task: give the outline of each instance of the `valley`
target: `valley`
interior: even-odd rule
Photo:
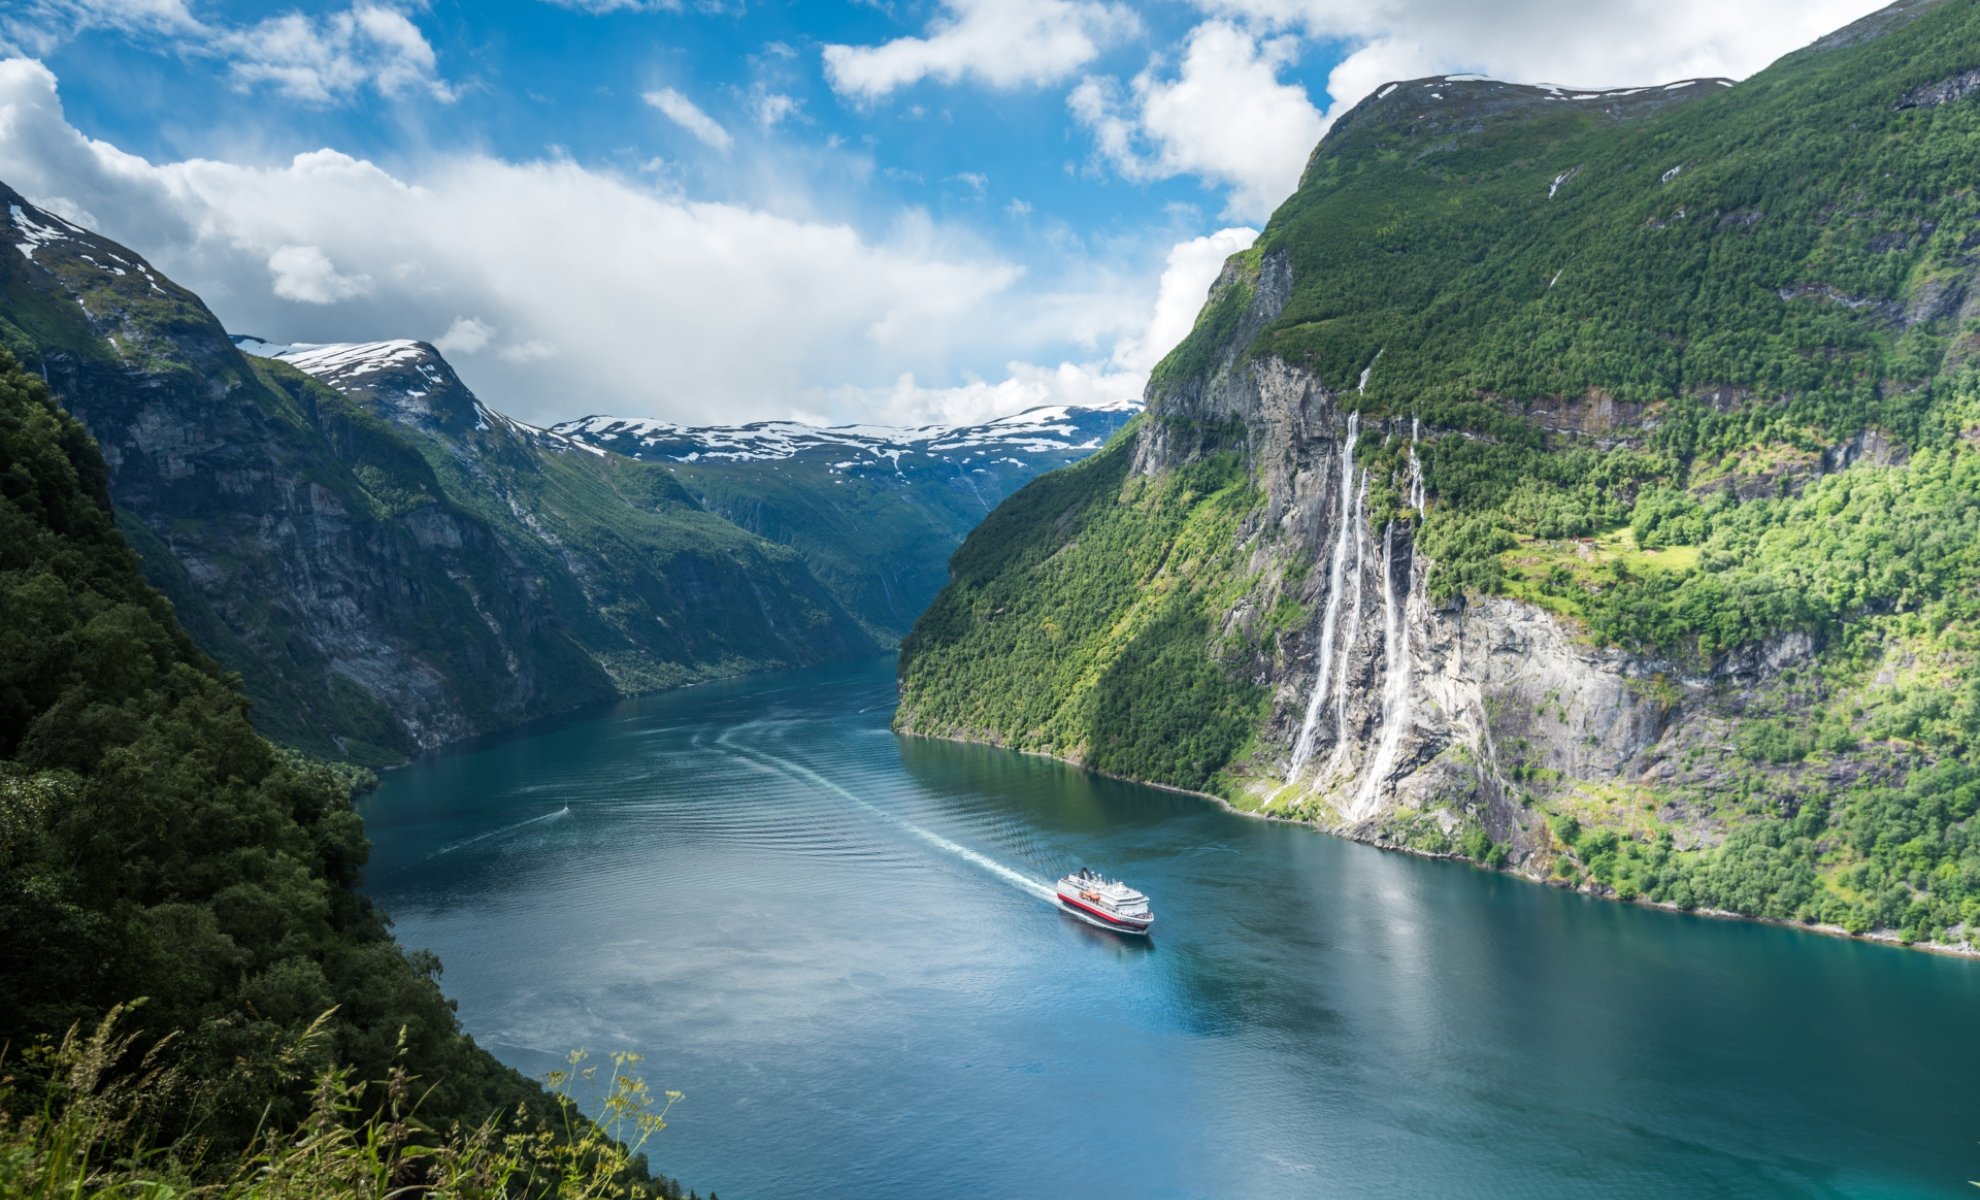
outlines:
[[[1918,1196],[1959,1194],[1975,1173],[1980,844],[1980,1],[1779,0],[1664,10],[1072,0],[823,6],[310,2],[263,15],[213,1],[50,3],[0,11],[0,1058],[0,1196],[692,1200],[745,1196]],[[1075,919],[1053,879],[1090,901],[1124,897],[1135,937]]]

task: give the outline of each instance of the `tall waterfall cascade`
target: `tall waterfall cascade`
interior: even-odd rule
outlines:
[[[1359,430],[1359,413],[1350,413],[1340,455],[1340,506],[1336,537],[1331,556],[1327,602],[1323,619],[1317,677],[1294,748],[1287,783],[1295,783],[1313,754],[1318,719],[1324,707],[1335,654],[1335,641],[1341,614],[1341,605],[1354,523],[1350,516],[1356,501],[1354,452]]]
[[[1402,605],[1397,603],[1394,581],[1395,522],[1391,521],[1385,526],[1381,574],[1381,591],[1383,611],[1385,671],[1381,714],[1375,752],[1362,774],[1361,785],[1350,808],[1342,815],[1352,823],[1374,816],[1380,786],[1394,768],[1411,715],[1411,655],[1406,605],[1414,590],[1414,570],[1411,562]]]
[[[1350,664],[1360,639],[1366,554],[1371,545],[1366,510],[1369,483],[1366,471],[1356,473],[1354,453],[1359,434],[1360,413],[1350,412],[1339,456],[1339,511],[1330,557],[1326,600],[1319,641],[1316,673],[1293,749],[1284,788],[1294,787],[1307,775],[1321,739],[1323,713],[1331,710],[1332,751],[1314,784],[1354,789],[1351,801],[1343,807],[1342,816],[1351,823],[1367,820],[1379,809],[1381,788],[1396,766],[1412,720],[1410,613],[1416,590],[1415,554],[1397,552],[1398,539],[1409,535],[1392,519],[1384,522],[1379,564],[1382,688],[1371,750],[1355,770],[1348,760],[1356,741],[1351,730]],[[1406,502],[1420,517],[1426,509],[1427,490],[1418,448],[1421,420],[1412,417],[1407,448]],[[1364,393],[1381,350],[1361,372],[1356,392]],[[1399,590],[1395,576],[1399,568],[1405,577]]]
[[[1354,545],[1354,557],[1346,636],[1342,643],[1342,656],[1350,652],[1359,638],[1362,601],[1362,583],[1365,573],[1364,554],[1367,543],[1365,518],[1368,478],[1364,470],[1354,506],[1351,538]],[[1348,672],[1345,666],[1335,677],[1334,698],[1334,746],[1326,771],[1330,777],[1337,772],[1345,758],[1348,745]]]

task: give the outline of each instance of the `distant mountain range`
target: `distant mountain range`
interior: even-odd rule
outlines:
[[[850,445],[826,462],[805,451],[803,429],[677,431],[692,444],[677,462],[605,432],[612,426],[652,437],[659,425],[612,421],[593,429],[544,430],[487,409],[431,345],[411,341],[287,348],[228,336],[202,302],[128,249],[64,220],[0,185],[0,343],[46,380],[102,447],[120,526],[198,644],[243,679],[263,731],[308,751],[373,764],[622,694],[740,672],[824,662],[875,652],[897,639],[943,582],[945,560],[971,524],[1030,476],[1088,454],[1132,413],[1054,410],[1008,431],[860,431],[881,471],[836,465],[860,456]],[[771,443],[793,446],[786,458],[723,457],[723,447]],[[965,439],[980,463],[947,446]]]
[[[855,623],[879,646],[898,642],[946,580],[946,561],[966,533],[1004,498],[1033,477],[1096,452],[1140,411],[1140,405],[1044,406],[977,425],[905,428],[865,425],[818,427],[789,421],[695,427],[651,419],[591,416],[542,428],[496,413],[475,399],[434,346],[414,341],[280,346],[238,335],[234,343],[249,353],[292,365],[396,423],[452,448],[435,463],[442,472],[461,470],[477,446],[510,439],[552,456],[578,452],[638,462],[685,489],[698,506],[772,543],[792,549]],[[462,488],[489,497],[506,494],[512,484],[487,472],[475,472]],[[535,511],[542,498],[513,496],[512,511]]]

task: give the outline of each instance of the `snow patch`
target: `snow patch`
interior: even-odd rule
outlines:
[[[20,205],[10,204],[9,212],[13,225],[24,240],[15,243],[15,248],[29,260],[33,262],[35,251],[45,245],[68,238],[69,234],[54,226],[39,224],[29,217]]]

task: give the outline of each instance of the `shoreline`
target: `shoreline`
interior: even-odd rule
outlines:
[[[1903,942],[1892,930],[1873,930],[1855,934],[1840,926],[1751,915],[1723,909],[1685,908],[1671,903],[1641,899],[1623,900],[1610,893],[1586,887],[1572,887],[1507,868],[1495,868],[1455,853],[1437,853],[1334,830],[1313,822],[1239,808],[1221,795],[1110,773],[1049,752],[1013,747],[990,741],[890,728],[896,736],[994,748],[1058,762],[1100,778],[1196,797],[1242,817],[1309,828],[1317,834],[1422,859],[1454,863],[1605,902],[1680,915],[1760,924],[1841,939],[1970,960],[1980,960],[1980,946],[1973,943]]]

